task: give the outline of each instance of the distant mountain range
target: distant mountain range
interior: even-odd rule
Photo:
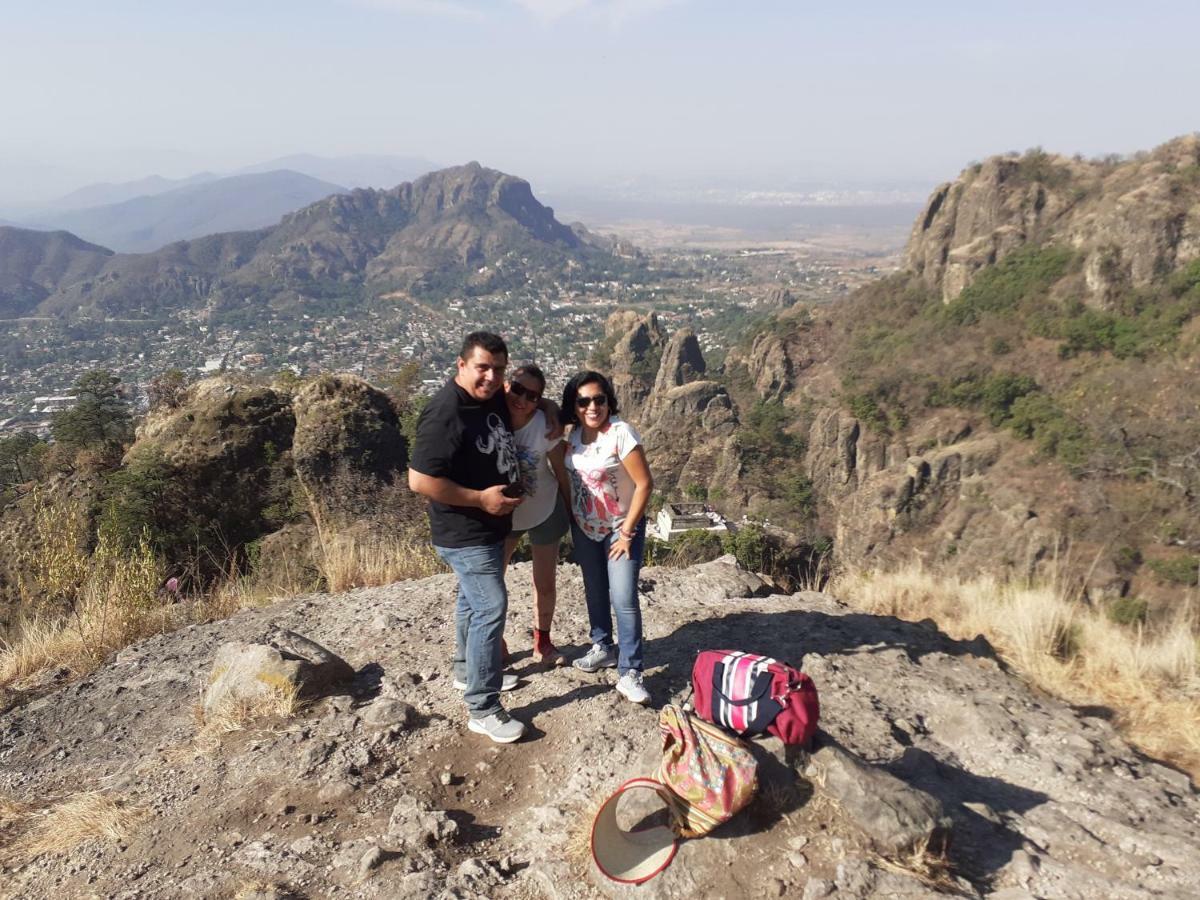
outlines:
[[[48,204],[49,208],[60,210],[78,210],[120,203],[137,198],[153,196],[180,188],[216,180],[222,177],[210,171],[183,178],[175,179],[154,175],[128,182],[92,184],[73,191]]]
[[[251,174],[285,169],[304,174],[317,179],[342,185],[348,188],[366,188],[387,189],[441,168],[439,164],[420,157],[376,155],[353,155],[337,157],[322,157],[309,154],[293,154],[239,169],[235,174]]]
[[[115,203],[38,217],[25,224],[35,227],[69,231],[86,239],[122,252],[150,252],[173,242],[219,232],[260,228],[278,221],[282,215],[322,198],[346,190],[342,186],[322,181],[294,171],[277,170],[207,180]]]
[[[174,243],[148,254],[117,254],[66,233],[0,227],[0,316],[51,315],[119,316],[133,312],[144,314],[185,306],[217,308],[283,298],[348,296],[365,290],[375,295],[398,289],[433,295],[456,291],[482,291],[524,284],[531,274],[613,259],[610,248],[583,230],[558,223],[551,209],[538,202],[524,180],[472,163],[435,172],[388,190],[361,189],[329,196],[287,215],[273,227],[222,233]],[[261,176],[241,176],[181,190],[198,191]],[[226,202],[238,202],[235,190]]]
[[[10,215],[0,225],[67,231],[120,252],[150,252],[173,242],[225,231],[257,229],[277,222],[281,216],[329,195],[355,188],[390,188],[439,167],[423,158],[374,155],[327,157],[297,154],[242,168],[232,173],[201,172],[178,180],[155,175],[128,182],[94,184],[77,189],[36,210]]]

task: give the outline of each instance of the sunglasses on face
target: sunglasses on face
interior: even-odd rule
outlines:
[[[532,390],[515,381],[510,383],[509,388],[510,393],[515,397],[519,399],[525,399],[531,402],[537,402],[540,398],[540,392]]]
[[[576,401],[578,408],[585,409],[594,403],[598,407],[606,407],[608,402],[605,393],[592,396],[578,396]]]

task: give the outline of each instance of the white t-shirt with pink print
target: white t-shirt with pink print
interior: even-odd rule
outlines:
[[[582,428],[576,426],[570,434],[565,461],[571,484],[572,509],[576,521],[586,536],[593,540],[601,540],[620,528],[630,507],[636,485],[621,463],[642,441],[633,427],[618,417],[611,417],[605,428],[590,445],[582,443]]]

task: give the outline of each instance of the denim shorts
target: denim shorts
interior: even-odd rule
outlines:
[[[524,534],[528,534],[531,544],[536,546],[551,545],[560,541],[568,533],[570,526],[570,521],[564,504],[560,494],[556,499],[555,506],[549,516],[541,523],[528,529],[514,529],[511,533],[511,538],[518,539]]]

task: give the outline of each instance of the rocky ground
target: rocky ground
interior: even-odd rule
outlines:
[[[122,840],[92,841],[67,854],[21,858],[20,821],[2,831],[0,894],[5,897],[523,897],[576,898],[633,893],[661,897],[988,895],[998,897],[1194,897],[1200,888],[1200,800],[1186,776],[1140,756],[1117,736],[1104,709],[1074,709],[1037,693],[1003,669],[984,641],[955,642],[932,627],[856,613],[817,592],[760,597],[757,580],[720,562],[687,570],[647,569],[643,581],[649,688],[656,706],[684,696],[697,649],[738,646],[802,663],[820,688],[825,745],[844,747],[873,764],[871,770],[833,770],[764,743],[757,747],[764,787],[751,807],[708,838],[684,842],[670,869],[640,889],[618,888],[595,875],[585,847],[595,803],[629,776],[653,773],[659,750],[656,711],[627,704],[612,688],[616,675],[538,670],[529,658],[530,572],[524,564],[512,571],[509,640],[523,684],[505,699],[512,713],[532,727],[523,742],[501,748],[465,729],[465,710],[450,680],[452,576],[344,593],[301,597],[131,646],[95,674],[0,716],[0,796],[39,810],[80,791],[104,791],[146,814]],[[296,631],[340,654],[357,672],[346,692],[314,701],[292,718],[263,720],[222,736],[199,732],[196,711],[217,650],[225,641],[259,641],[275,626]],[[869,803],[891,776],[936,798],[953,821],[946,855],[894,850],[888,824]],[[572,653],[584,649],[582,585],[575,567],[561,568],[558,641]]]

